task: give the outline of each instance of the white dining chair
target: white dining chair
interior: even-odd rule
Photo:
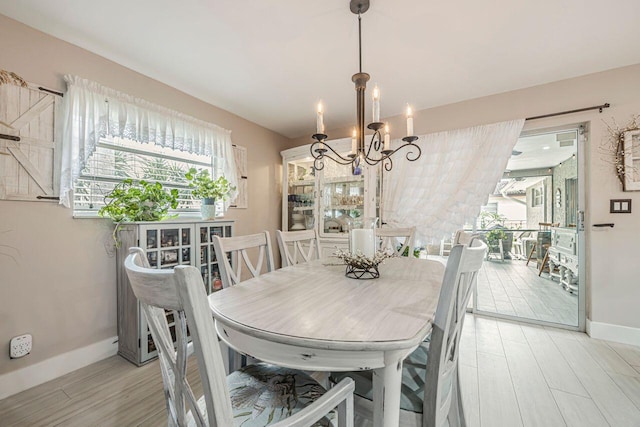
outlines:
[[[320,257],[319,237],[316,230],[289,231],[287,232],[277,230],[276,235],[281,257],[282,268],[299,263],[311,261]]]
[[[263,273],[263,266],[266,262],[266,273],[275,270],[270,237],[268,232],[265,231],[261,233],[249,235],[222,238],[218,236],[213,236],[213,242],[216,258],[218,262],[223,288],[229,287],[242,281],[243,266],[246,266],[252,277],[256,277]],[[256,255],[256,251],[257,255],[253,261],[250,254]],[[230,260],[234,260],[234,266]]]
[[[459,344],[467,305],[476,283],[477,274],[481,267],[487,251],[487,245],[479,239],[474,239],[469,246],[455,245],[451,250],[445,271],[430,338],[424,342],[403,361],[403,381],[401,391],[401,413],[400,426],[442,427],[448,424],[451,427],[466,426],[462,404],[458,367]],[[332,374],[331,379],[336,382],[350,376],[356,381],[355,396],[356,419],[366,425],[373,412],[372,402],[373,398],[372,375],[370,371],[353,372]]]
[[[145,254],[141,248],[131,248],[124,265],[134,293],[140,302],[157,349],[163,382],[169,426],[184,426],[253,427],[272,426],[276,427],[329,426],[332,418],[337,418],[338,426],[353,427],[353,381],[347,380],[327,391],[318,383],[303,372],[261,363],[248,366],[225,376],[219,343],[200,272],[194,266],[179,266],[172,270],[159,270],[144,267]],[[193,346],[204,395],[197,400],[188,381],[187,366],[188,331],[193,341]],[[177,340],[175,350],[164,310],[173,310]]]
[[[416,228],[414,227],[410,227],[406,228],[377,228],[375,231],[376,235],[380,240],[380,244],[379,249],[391,251],[395,256],[401,256],[406,252],[408,257],[414,257],[415,234]]]

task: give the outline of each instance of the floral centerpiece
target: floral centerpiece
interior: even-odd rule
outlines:
[[[340,249],[333,255],[345,262],[346,266],[345,276],[357,279],[373,279],[381,277],[377,266],[384,262],[384,260],[393,256],[392,252],[386,251],[378,251],[374,254],[373,258],[367,257],[359,251],[354,254]]]

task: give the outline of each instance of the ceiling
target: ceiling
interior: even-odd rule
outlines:
[[[0,13],[93,52],[291,138],[315,132],[315,105],[321,98],[325,105],[325,122],[328,129],[350,125],[355,117],[355,98],[351,75],[357,72],[357,18],[349,10],[349,0],[302,1],[298,0],[127,0],[91,1],[81,0],[0,0]],[[363,69],[381,89],[381,116],[386,117],[401,114],[407,102],[417,110],[550,82],[640,62],[640,0],[587,0],[445,1],[371,0],[371,8],[363,17]]]
[[[511,171],[546,168],[552,168],[567,160],[577,153],[577,131],[563,131],[558,133],[554,132],[520,137],[513,149],[513,154],[509,160],[506,169]]]

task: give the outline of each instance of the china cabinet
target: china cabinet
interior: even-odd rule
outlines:
[[[348,249],[348,225],[353,219],[363,217],[379,217],[380,188],[379,167],[361,164],[357,167],[350,165],[341,165],[329,159],[325,159],[323,169],[316,170],[309,150],[311,145],[305,145],[280,152],[283,158],[283,184],[282,229],[286,231],[317,229],[319,234],[321,256],[327,256],[333,254],[337,248]],[[351,138],[326,142],[343,155],[349,154],[351,147]]]
[[[117,252],[118,347],[118,354],[135,364],[141,365],[155,358],[157,354],[154,342],[148,329],[146,319],[132,290],[124,268],[124,263],[129,247],[138,246],[144,249],[150,266],[159,269],[172,268],[178,265],[192,265],[200,269],[207,294],[221,288],[221,284],[218,263],[213,249],[212,236],[217,235],[223,237],[233,236],[233,221],[203,221],[198,219],[191,221],[186,220],[174,221],[125,223],[120,225],[117,234],[119,245]],[[175,329],[172,312],[168,312],[167,316],[172,336],[175,342]]]

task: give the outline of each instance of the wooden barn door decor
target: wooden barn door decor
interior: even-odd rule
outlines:
[[[0,199],[33,201],[58,200],[54,191],[54,154],[56,146],[55,122],[61,98],[61,94],[28,84],[13,74],[16,78],[12,84],[1,81],[0,86]]]

